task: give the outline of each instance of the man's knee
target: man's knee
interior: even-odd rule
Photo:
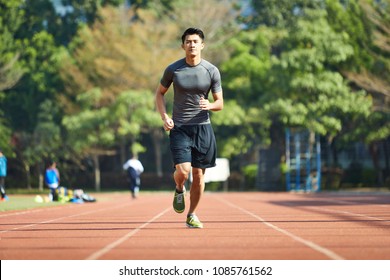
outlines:
[[[190,173],[191,169],[191,164],[189,163],[184,163],[180,164],[177,164],[175,168],[177,173],[185,175],[186,174],[188,175]]]
[[[184,163],[182,164],[177,164],[175,168],[174,176],[175,178],[179,178],[183,180],[187,180],[189,178],[189,174],[191,170],[191,164],[189,163]]]
[[[192,171],[192,175],[193,183],[194,187],[195,185],[199,185],[200,186],[204,184],[204,176],[205,170],[203,169],[197,168],[193,168]]]

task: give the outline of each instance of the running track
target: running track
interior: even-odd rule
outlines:
[[[176,214],[171,207],[173,193],[142,193],[137,200],[130,199],[130,195],[114,194],[96,196],[98,201],[94,203],[74,204],[65,204],[54,207],[18,211],[0,212],[0,260],[189,260],[390,260],[390,194],[368,193],[363,194],[329,193],[310,194],[253,192],[241,193],[205,193],[197,213],[204,224],[205,229],[190,229],[185,226],[185,214]],[[186,198],[187,204],[189,200],[188,194]]]

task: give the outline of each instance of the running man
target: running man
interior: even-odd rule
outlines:
[[[214,111],[222,110],[224,106],[220,72],[217,67],[202,58],[201,53],[204,47],[204,34],[202,30],[195,28],[189,28],[182,34],[182,47],[185,52],[185,57],[171,64],[166,68],[156,91],[155,98],[157,109],[161,116],[165,130],[169,131],[170,147],[175,169],[173,176],[176,186],[173,203],[174,210],[178,213],[183,213],[185,209],[185,184],[188,179],[192,168],[192,184],[190,188],[190,204],[187,215],[186,225],[191,228],[204,228],[195,213],[203,193],[205,185],[204,179],[205,169],[216,166],[216,140],[209,116],[209,110]],[[166,113],[165,95],[173,83],[174,97],[172,118]],[[213,102],[208,101],[209,91],[213,97]]]

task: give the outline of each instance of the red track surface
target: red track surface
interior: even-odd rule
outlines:
[[[324,193],[316,194],[270,193],[254,192],[252,193],[205,193],[197,213],[204,224],[205,229],[190,229],[185,227],[185,214],[176,214],[171,207],[173,193],[159,193],[143,194],[136,200],[130,200],[130,195],[118,194],[111,194],[104,198],[97,196],[98,201],[94,203],[74,204],[66,204],[55,207],[0,213],[0,260],[83,260],[87,259],[122,260],[215,260],[327,260],[331,259],[364,260],[390,259],[390,194],[335,194]]]

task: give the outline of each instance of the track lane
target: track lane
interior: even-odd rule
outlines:
[[[130,200],[128,196],[114,196],[107,201],[78,205],[67,205],[51,208],[41,208],[36,210],[7,212],[0,215],[0,259],[7,259],[145,259],[166,260],[181,259],[185,260],[194,259],[267,259],[271,260],[334,259],[390,259],[390,215],[389,211],[390,195],[352,195],[272,193],[206,193],[197,214],[205,224],[205,229],[189,229],[185,227],[185,214],[177,214],[171,209],[172,193],[158,193],[142,194],[138,200]]]

